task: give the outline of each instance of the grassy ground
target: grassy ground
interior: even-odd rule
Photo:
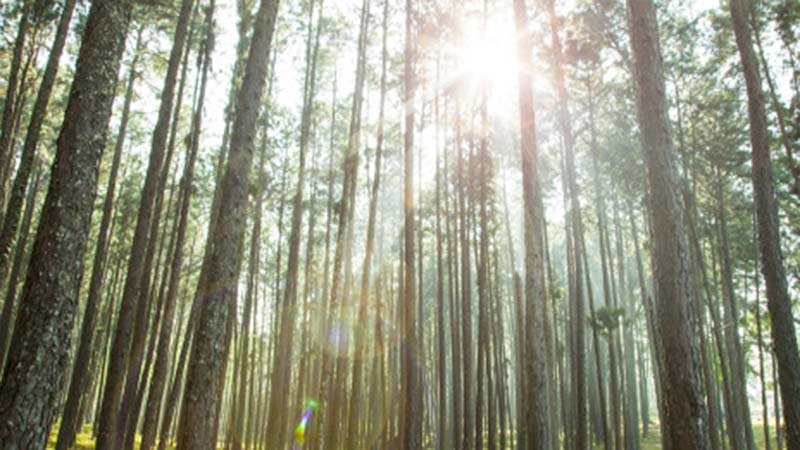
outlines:
[[[90,426],[86,425],[77,436],[74,450],[94,450],[95,446],[92,436],[92,431]],[[661,450],[660,436],[657,423],[650,427],[651,431],[648,437],[642,440],[641,450]],[[763,424],[755,422],[753,424],[756,446],[760,450],[765,449],[764,440]],[[49,450],[54,449],[57,436],[57,424],[53,428],[47,448]],[[775,439],[774,428],[770,426],[770,436],[772,444],[771,448],[775,449]],[[139,436],[137,435],[135,448],[138,448],[139,442]],[[596,447],[597,450],[603,447]]]
[[[660,441],[661,437],[657,425],[655,425],[650,427],[651,431],[647,438],[642,440],[641,450],[661,450],[661,443]],[[756,446],[756,448],[761,450],[765,449],[765,444],[763,423],[759,422],[753,422],[753,430]],[[769,430],[770,434],[771,448],[776,449],[774,428],[772,425]]]

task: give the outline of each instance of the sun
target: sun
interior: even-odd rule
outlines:
[[[461,76],[472,89],[485,88],[490,96],[510,94],[517,83],[517,64],[515,30],[511,18],[506,15],[494,15],[486,19],[485,25],[481,18],[465,22],[463,42],[458,46],[459,63]]]

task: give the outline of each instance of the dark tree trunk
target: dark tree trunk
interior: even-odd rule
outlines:
[[[130,0],[93,2],[76,67],[76,72],[59,139],[48,192],[35,240],[20,309],[0,392],[0,446],[7,448],[44,448],[60,396],[70,345],[70,339],[83,266],[83,258],[89,231],[99,166],[106,140],[106,132],[111,114],[118,69],[133,5]]]
[[[664,431],[672,448],[686,450],[707,448],[709,444],[705,426],[706,414],[699,381],[698,358],[692,344],[692,332],[689,317],[689,272],[688,249],[683,227],[683,210],[679,199],[674,160],[672,139],[667,112],[661,55],[655,6],[652,0],[627,0],[629,29],[633,50],[639,122],[648,182],[650,210],[654,241],[653,250],[654,282],[659,336],[661,340],[665,364],[663,377]]]
[[[76,355],[67,398],[63,414],[56,449],[65,450],[73,445],[75,436],[72,431],[79,428],[78,408],[82,394],[85,390],[93,339],[94,339],[97,311],[100,304],[103,278],[112,218],[119,167],[126,138],[135,81],[137,77],[138,62],[140,57],[142,29],[140,27],[130,68],[120,124],[111,165],[93,263],[88,293],[81,330],[81,337]]]
[[[748,109],[752,150],[752,177],[758,228],[758,239],[762,265],[761,269],[765,279],[768,309],[770,314],[773,343],[778,364],[779,383],[783,405],[787,447],[791,449],[800,448],[800,364],[791,299],[789,294],[780,242],[779,225],[775,195],[769,145],[770,135],[767,124],[761,78],[748,24],[746,4],[743,0],[730,0],[730,7],[737,44],[741,58],[748,96]]]

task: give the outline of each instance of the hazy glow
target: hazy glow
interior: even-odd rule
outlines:
[[[515,37],[513,24],[507,22],[504,17],[494,16],[487,21],[485,31],[479,26],[467,28],[464,41],[459,52],[461,61],[461,70],[468,84],[475,85],[485,83],[490,94],[500,94],[509,92],[515,87],[517,72],[517,65],[515,49]]]

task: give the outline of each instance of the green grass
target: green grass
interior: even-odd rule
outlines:
[[[660,431],[657,423],[650,426],[650,432],[647,438],[642,440],[641,445],[641,450],[661,450]],[[761,450],[765,449],[764,431],[763,423],[753,421],[753,430],[756,448]],[[771,425],[769,429],[770,433],[771,449],[777,448],[776,446],[775,437],[774,424],[769,424]],[[602,446],[596,448],[602,448]]]
[[[76,441],[73,450],[95,450],[95,444],[92,435],[92,430],[90,425],[84,425],[81,431],[76,437]],[[658,424],[651,424],[649,436],[641,441],[641,450],[661,450],[660,434]],[[753,430],[757,448],[761,450],[765,449],[764,440],[763,424],[760,422],[753,422]],[[51,433],[48,443],[47,450],[54,450],[58,432],[58,424],[55,424]],[[776,449],[774,427],[770,426],[771,449]],[[138,449],[140,442],[140,436],[137,434],[134,448]],[[594,447],[596,449],[602,449],[602,445]],[[175,449],[170,446],[169,449]]]

